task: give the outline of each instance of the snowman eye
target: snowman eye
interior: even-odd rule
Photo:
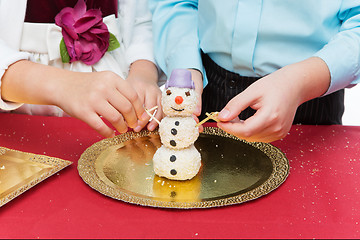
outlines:
[[[171,90],[167,90],[166,93],[167,95],[171,95],[172,94]]]
[[[190,92],[188,91],[186,92],[185,93],[186,96],[190,96]]]

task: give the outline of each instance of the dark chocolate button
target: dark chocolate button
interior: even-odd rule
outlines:
[[[174,128],[172,128],[171,131],[172,135],[177,135],[177,130]]]
[[[171,140],[170,143],[171,146],[175,147],[177,145],[175,140]]]
[[[176,156],[174,155],[173,154],[170,158],[171,163],[172,162],[175,162],[176,160]]]
[[[236,86],[236,81],[233,79],[232,79],[228,81],[227,85],[230,89],[234,89]]]
[[[174,169],[173,169],[170,171],[171,175],[176,175],[177,173],[178,172]]]
[[[175,121],[175,125],[178,126],[179,126],[180,122],[179,121]]]

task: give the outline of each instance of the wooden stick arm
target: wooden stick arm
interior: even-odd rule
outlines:
[[[219,113],[220,112],[211,112],[213,113],[208,114],[210,113],[205,113],[207,116],[208,117],[204,119],[195,126],[197,127],[205,123],[206,122],[211,119],[217,122],[219,122],[219,119],[218,121],[217,117]]]

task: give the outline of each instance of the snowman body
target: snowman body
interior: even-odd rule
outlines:
[[[154,170],[157,175],[175,180],[185,180],[193,178],[199,171],[201,164],[201,156],[193,144],[197,139],[199,135],[199,130],[196,122],[192,116],[197,103],[197,97],[190,74],[190,79],[187,77],[184,81],[191,81],[192,85],[183,86],[181,82],[179,86],[175,85],[166,87],[162,94],[162,103],[163,111],[166,115],[159,124],[159,134],[163,146],[158,149],[154,155],[153,160]],[[169,80],[177,81],[174,71]],[[189,76],[189,71],[182,69],[178,69],[183,73]]]
[[[159,126],[159,131],[160,137],[162,144],[168,148],[173,149],[181,149],[186,148],[193,144],[197,139],[199,135],[198,127],[196,125],[196,121],[191,117],[166,117],[162,119],[162,120]]]

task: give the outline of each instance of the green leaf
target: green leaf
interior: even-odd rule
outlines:
[[[111,33],[110,32],[109,45],[109,46],[107,50],[108,52],[111,51],[112,51],[120,47],[120,44],[116,37]]]
[[[63,37],[60,43],[60,52],[61,58],[63,63],[69,63],[70,61],[70,57],[67,50]]]

